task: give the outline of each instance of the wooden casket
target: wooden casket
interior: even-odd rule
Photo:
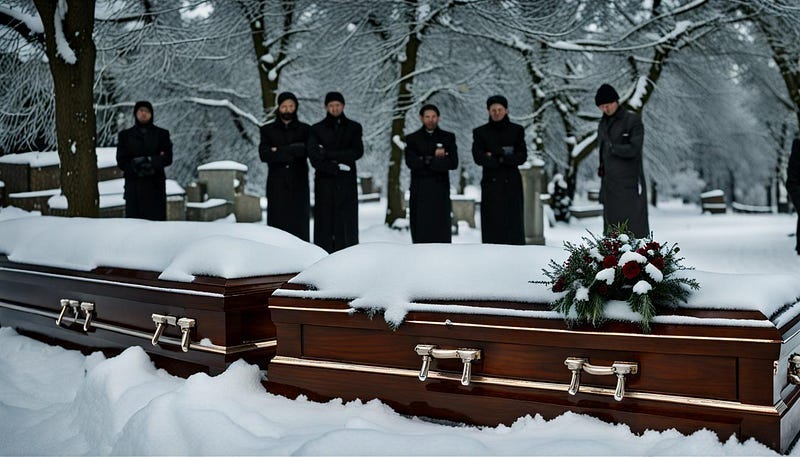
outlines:
[[[17,328],[21,333],[72,347],[116,353],[135,344],[144,348],[158,365],[180,376],[199,371],[218,373],[239,358],[264,366],[275,353],[275,330],[267,307],[270,294],[293,275],[326,255],[323,250],[277,229],[254,224],[214,224],[191,222],[154,222],[130,219],[92,219],[45,217],[28,217],[0,222],[0,325]]]
[[[303,394],[312,399],[379,399],[401,413],[483,425],[509,424],[520,416],[540,414],[547,420],[568,411],[595,416],[609,422],[628,424],[633,431],[676,429],[685,433],[705,428],[716,431],[722,440],[734,434],[741,439],[753,438],[781,452],[790,448],[800,428],[797,403],[800,380],[800,326],[799,307],[800,281],[790,275],[744,275],[685,271],[702,285],[685,306],[653,319],[651,333],[643,333],[637,317],[624,302],[610,302],[606,309],[607,322],[601,327],[567,327],[564,316],[551,311],[546,304],[555,297],[546,285],[527,282],[544,278],[541,271],[550,258],[564,260],[564,250],[542,246],[452,245],[405,246],[373,244],[354,247],[325,258],[285,284],[270,299],[270,311],[277,328],[278,349],[268,368],[268,390],[291,397]]]

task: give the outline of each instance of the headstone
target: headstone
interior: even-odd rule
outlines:
[[[462,195],[451,195],[452,210],[453,216],[453,223],[457,226],[457,221],[466,221],[471,228],[476,228],[475,217],[475,199],[470,197],[466,197]]]
[[[543,221],[543,209],[540,198],[543,179],[543,168],[544,164],[541,160],[537,160],[532,163],[528,163],[520,167],[520,171],[522,176],[524,209],[524,227],[526,244],[545,245]]]
[[[182,221],[186,220],[186,195],[169,195],[167,198],[167,221]]]
[[[231,203],[233,203],[237,194],[243,193],[245,181],[245,174],[247,171],[247,166],[233,161],[220,161],[202,165],[198,167],[198,180],[205,184],[207,194],[209,199],[223,199]]]
[[[237,222],[258,222],[262,220],[262,214],[260,202],[260,198],[256,196],[244,194],[240,194],[235,196],[234,211]]]
[[[206,187],[204,183],[192,182],[186,188],[186,193],[187,201],[193,203],[197,203],[202,202],[206,200]]]
[[[214,198],[200,203],[186,203],[186,220],[191,221],[199,221],[208,222],[224,218],[231,214],[233,204],[223,199]]]
[[[726,213],[727,207],[725,200],[725,196],[723,190],[715,189],[701,194],[701,201],[702,211],[712,214],[722,214]]]

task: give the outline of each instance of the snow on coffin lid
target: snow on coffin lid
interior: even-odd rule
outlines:
[[[530,283],[548,279],[541,273],[551,259],[561,263],[568,256],[563,249],[544,246],[466,245],[410,245],[370,243],[356,246],[333,254],[305,270],[275,292],[274,296],[327,299],[344,299],[356,310],[380,311],[391,326],[399,326],[407,313],[416,311],[449,312],[555,319],[564,319],[563,315],[549,310],[546,305],[557,296],[547,285]],[[800,306],[793,306],[800,296],[800,282],[791,274],[733,274],[688,270],[681,273],[697,280],[702,287],[673,313],[657,316],[652,323],[657,324],[781,327],[793,320],[800,314]],[[606,317],[612,321],[639,322],[639,315],[629,310],[625,302],[611,301],[606,308]],[[759,313],[763,320],[728,318],[697,318],[708,310],[720,311],[717,315],[736,316],[736,312],[744,312],[742,316]]]
[[[700,282],[701,290],[691,295],[689,303],[654,318],[651,334],[642,333],[638,317],[622,302],[611,302],[605,310],[609,321],[599,327],[565,325],[564,316],[550,310],[547,303],[557,296],[545,285],[528,282],[545,279],[542,270],[550,260],[564,261],[568,253],[559,248],[536,246],[363,244],[335,253],[300,273],[272,295],[269,308],[281,342],[269,367],[268,391],[292,397],[303,394],[318,402],[340,397],[343,401],[379,399],[401,413],[483,425],[510,424],[522,416],[540,414],[547,420],[568,411],[597,416],[606,421],[628,423],[633,431],[677,429],[686,434],[703,428],[715,431],[724,442],[732,433],[744,440],[751,436],[779,451],[785,451],[800,431],[800,355],[800,337],[796,303],[800,285],[791,275],[754,275],[685,271]],[[389,326],[375,315],[382,313]]]
[[[128,219],[98,219],[43,217],[26,217],[0,221],[0,325],[17,327],[32,334],[93,349],[122,348],[137,344],[162,361],[161,365],[177,374],[187,374],[203,368],[210,372],[220,372],[238,357],[263,365],[275,351],[275,329],[267,307],[270,294],[292,275],[326,255],[323,250],[277,229],[255,224],[219,224],[188,222],[156,222]]]
[[[213,224],[181,221],[159,222],[131,219],[104,219],[41,217],[33,217],[0,221],[0,252],[13,262],[81,271],[90,271],[98,267],[113,267],[158,272],[160,279],[182,282],[192,282],[196,276],[209,276],[229,279],[295,273],[302,270],[327,255],[322,249],[275,228],[250,224]]]

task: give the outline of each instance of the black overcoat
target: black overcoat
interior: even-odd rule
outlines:
[[[287,124],[279,119],[260,127],[260,135],[259,154],[262,162],[268,163],[268,173],[266,186],[267,208],[267,224],[290,233],[305,241],[309,241],[310,196],[308,178],[308,166],[306,146],[309,135],[309,125],[295,119]],[[277,151],[271,151],[274,146]]]
[[[636,237],[641,238],[649,236],[647,189],[643,169],[643,153],[644,129],[640,116],[620,106],[613,116],[603,116],[599,124],[598,133],[598,141],[600,152],[600,161],[601,179],[600,200],[604,208],[604,232],[611,225],[627,222],[627,227]]]
[[[455,134],[437,128],[430,133],[424,127],[406,137],[405,161],[411,172],[410,197],[410,226],[413,243],[451,243],[451,209],[449,171],[458,168],[458,158]],[[441,144],[447,154],[443,157],[435,157],[436,144]]]
[[[521,245],[525,244],[523,209],[523,194],[521,177],[518,167],[527,160],[527,149],[524,138],[524,128],[520,125],[510,122],[507,116],[502,120],[497,122],[491,121],[473,130],[473,138],[472,151],[475,162],[484,168],[481,183],[482,193],[480,206],[481,210],[482,243]]]
[[[172,144],[168,130],[156,126],[151,123],[145,124],[138,124],[119,133],[116,157],[118,167],[123,170],[125,183],[124,196],[126,204],[126,217],[166,221],[166,177],[164,168],[172,163],[173,157]],[[146,167],[140,166],[143,160],[147,161]]]
[[[793,204],[798,211],[798,219],[796,233],[796,244],[795,249],[800,255],[800,139],[794,139],[790,157],[788,162],[786,188],[790,198]]]
[[[358,243],[358,202],[356,161],[363,156],[362,128],[359,123],[349,119],[343,114],[337,117],[328,114],[323,120],[313,125],[310,129],[307,152],[312,165],[315,169],[314,243],[330,253],[340,250]]]

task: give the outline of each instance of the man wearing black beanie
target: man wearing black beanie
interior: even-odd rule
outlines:
[[[332,253],[358,243],[358,198],[356,161],[363,156],[362,128],[360,124],[346,117],[344,113],[344,96],[338,92],[328,92],[325,97],[326,118],[311,126],[307,146],[307,153],[315,172],[314,239],[315,244]]]
[[[596,104],[603,114],[599,124],[597,140],[600,153],[600,166],[597,174],[601,177],[600,201],[603,205],[604,232],[607,236],[612,225],[627,223],[627,229],[640,239],[650,235],[648,218],[647,191],[643,168],[643,154],[644,128],[640,116],[627,110],[619,104],[619,95],[613,87],[607,84],[602,84],[594,95]]]
[[[523,196],[521,175],[518,168],[527,160],[527,149],[524,138],[524,128],[520,125],[510,122],[508,115],[508,101],[503,95],[493,95],[487,99],[486,105],[489,115],[488,123],[474,129],[472,151],[475,162],[484,169],[481,184],[482,192],[480,210],[482,243],[521,245],[525,244],[523,211]]]
[[[173,150],[169,131],[153,125],[153,105],[147,101],[137,101],[134,107],[135,126],[119,132],[116,159],[118,167],[123,171],[125,180],[124,193],[126,217],[162,221],[166,220],[166,177],[164,168],[172,164]]]
[[[298,120],[297,111],[299,104],[296,96],[290,92],[281,92],[277,99],[276,119],[260,128],[259,154],[262,162],[268,163],[268,173],[266,186],[267,208],[267,224],[290,233],[305,241],[309,241],[310,199],[306,145],[309,135],[309,125]]]

